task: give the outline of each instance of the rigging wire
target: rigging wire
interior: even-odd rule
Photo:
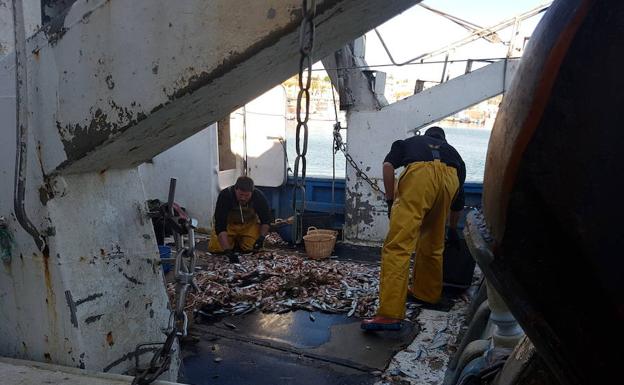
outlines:
[[[502,40],[495,31],[488,31],[488,29],[468,21],[436,9],[430,7],[420,2],[419,6],[428,10],[445,18],[454,23],[459,25],[469,31],[474,32],[481,30],[482,31],[486,31],[486,34],[481,36],[482,38],[491,43],[502,43]]]
[[[332,194],[332,204],[331,212],[332,218],[335,214],[335,191],[336,169],[336,154],[338,150],[336,147],[336,136],[332,134],[332,190],[331,188]],[[336,104],[335,92],[333,84],[331,88],[332,94],[333,105],[335,116],[335,123],[334,130],[339,129],[339,122],[337,109]]]
[[[420,55],[401,63],[397,63],[394,59],[380,33],[376,28],[374,30],[380,41],[387,55],[392,63],[397,66],[401,66],[406,65],[415,61],[439,55],[461,46],[465,45],[481,38],[486,38],[496,33],[496,31],[502,30],[513,25],[519,21],[524,20],[537,15],[547,10],[550,6],[550,2],[541,5],[521,14],[510,19],[505,20],[493,26],[474,30],[471,34],[464,38],[454,42],[440,49],[426,53]]]
[[[368,69],[384,67],[396,67],[401,65],[390,63],[385,63],[383,64],[370,64],[358,66],[346,66],[342,67],[322,68],[313,69],[312,71],[326,71],[335,70],[360,69]],[[450,59],[447,61],[449,64],[458,63],[464,63],[469,61],[476,62],[493,62],[502,60],[507,59],[512,60],[517,59],[521,59],[521,56],[517,56],[513,57],[495,57],[489,58],[467,59]],[[436,60],[434,61],[428,61],[412,62],[406,63],[403,65],[417,65],[440,64],[444,64],[446,60]]]
[[[243,124],[243,175],[246,176],[248,175],[248,164],[247,143],[247,136],[246,115],[247,115],[245,106],[242,107],[243,113],[242,112]]]

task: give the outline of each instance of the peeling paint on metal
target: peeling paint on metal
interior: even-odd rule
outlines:
[[[63,127],[59,121],[56,122],[56,126],[62,141],[67,158],[67,160],[60,166],[61,168],[84,156],[89,152],[101,145],[116,135],[135,125],[142,120],[146,119],[147,115],[139,111],[132,111],[126,107],[119,106],[116,102],[111,100],[109,104],[111,108],[111,114],[105,113],[99,108],[94,112],[89,123],[85,125],[77,124],[68,124]],[[114,84],[111,79],[107,84],[114,87]]]
[[[144,283],[140,281],[135,278],[128,275],[124,272],[121,274],[129,281],[135,284],[141,285],[145,284]]]
[[[39,188],[39,195],[41,203],[45,206],[49,200],[54,199],[54,190],[52,186],[51,179],[46,175],[45,170],[43,163],[42,147],[41,142],[37,142],[37,156],[40,168],[44,183]]]
[[[54,19],[43,28],[43,31],[47,39],[50,46],[55,46],[67,31],[67,28],[64,27],[65,14]]]
[[[368,199],[362,199],[363,193],[359,192],[362,188],[362,183],[360,182],[354,185],[354,190],[348,192],[348,201],[352,202],[352,211],[351,215],[352,219],[356,222],[361,222],[368,225],[372,224],[374,221],[373,213],[375,212],[375,209]]]
[[[50,197],[48,190],[43,185],[38,188],[39,193],[39,198],[43,206],[44,205],[45,206],[47,204],[48,200],[52,198],[53,197]]]
[[[103,315],[104,314],[97,314],[99,315],[90,316],[85,319],[85,323],[88,324],[90,324],[99,320],[100,320]]]
[[[88,23],[91,15],[93,12],[93,10],[89,10],[91,11],[88,11],[84,14],[83,15],[81,19],[81,22],[84,24]]]
[[[77,328],[78,327],[78,323],[76,313],[76,305],[73,299],[71,292],[69,290],[65,290],[65,295],[68,306],[70,310],[70,317],[72,325]]]
[[[96,293],[92,294],[83,299],[79,300],[75,302],[76,306],[86,302],[92,301],[103,296],[103,293]]]
[[[118,244],[113,244],[111,247],[111,251],[109,252],[105,252],[104,249],[100,249],[100,254],[102,258],[106,260],[106,263],[110,263],[110,262],[115,260],[124,259],[125,257],[125,253],[121,249],[120,245]]]
[[[109,90],[110,90],[114,89],[115,85],[114,81],[112,79],[112,74],[111,76],[110,74],[106,76],[105,81]]]

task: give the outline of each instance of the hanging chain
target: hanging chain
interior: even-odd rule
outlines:
[[[197,287],[193,282],[196,258],[193,245],[195,241],[193,228],[188,225],[188,246],[183,248],[177,253],[175,265],[175,277],[176,283],[175,306],[170,312],[168,327],[165,332],[166,338],[165,343],[151,343],[138,345],[135,351],[135,366],[137,374],[131,385],[147,385],[152,383],[169,368],[172,361],[172,352],[176,339],[187,335],[188,327],[188,320],[185,310],[187,293],[192,286]],[[139,357],[142,350],[150,347],[155,348],[159,346],[151,359],[148,367],[141,370],[139,363]],[[177,236],[176,245],[181,237]]]
[[[147,385],[157,380],[159,376],[168,370],[172,361],[173,349],[176,339],[187,336],[188,326],[188,320],[185,310],[187,294],[191,287],[198,290],[194,278],[196,261],[195,244],[195,230],[198,221],[178,213],[174,208],[174,202],[176,183],[176,179],[171,177],[168,201],[166,205],[161,206],[161,211],[164,215],[164,221],[163,226],[170,225],[173,231],[177,252],[175,260],[175,307],[171,309],[167,329],[165,330],[166,338],[165,343],[150,343],[138,345],[135,350],[135,370],[136,374],[131,385]],[[140,368],[139,357],[146,350],[156,350],[147,368]]]
[[[316,0],[310,1],[310,8],[307,0],[303,0],[302,15],[303,15],[300,30],[300,41],[299,48],[300,54],[298,78],[299,90],[296,109],[297,120],[296,133],[296,157],[293,170],[295,185],[293,192],[293,208],[295,220],[294,228],[295,232],[293,239],[296,243],[300,243],[302,238],[302,215],[305,210],[305,189],[306,167],[306,157],[308,141],[308,124],[310,104],[310,91],[312,76],[312,53],[314,42],[314,24],[313,19],[315,15],[316,7]],[[301,166],[301,175],[298,174]]]
[[[341,151],[344,155],[347,161],[353,168],[356,172],[356,176],[360,178],[370,185],[373,190],[382,195],[385,196],[384,191],[378,186],[377,182],[372,180],[357,164],[355,161],[347,151],[346,146],[339,131],[341,128],[339,121],[334,126],[334,133],[333,131],[335,145],[334,152]]]

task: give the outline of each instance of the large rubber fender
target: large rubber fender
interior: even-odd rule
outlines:
[[[485,275],[501,294],[527,334],[560,382],[564,384],[587,384],[612,383],[608,378],[621,379],[624,359],[624,170],[624,0],[557,0],[551,6],[534,32],[510,89],[504,97],[489,143],[484,182],[483,213],[492,236],[493,262],[484,267]]]

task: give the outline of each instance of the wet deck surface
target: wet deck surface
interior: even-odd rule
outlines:
[[[227,338],[220,338],[213,340],[208,336],[204,336],[196,346],[196,352],[188,352],[183,361],[181,372],[180,382],[202,385],[207,384],[223,385],[258,384],[300,384],[304,385],[333,384],[372,384],[377,380],[374,375],[355,369],[316,359],[306,357],[293,353]],[[223,360],[218,363],[213,360],[218,356]]]
[[[297,311],[283,314],[263,314],[259,312],[240,317],[231,317],[210,325],[202,324],[194,326],[193,333],[200,336],[200,342],[185,350],[181,381],[196,384],[240,384],[244,383],[291,384],[366,384],[375,382],[376,376],[370,373],[384,370],[393,356],[408,345],[418,333],[418,327],[408,321],[401,332],[365,333],[359,329],[359,320],[341,315]]]
[[[179,378],[180,382],[199,385],[210,384],[372,384],[379,380],[378,374],[386,368],[393,356],[411,343],[419,331],[418,325],[406,321],[401,332],[365,333],[360,328],[360,319],[342,314],[330,314],[300,310],[281,314],[265,314],[257,311],[243,316],[234,316],[210,323],[196,323],[191,330],[191,334],[199,338],[199,342],[185,346],[183,350],[183,362]],[[377,250],[348,247],[336,248],[337,259],[376,264],[380,258]]]

